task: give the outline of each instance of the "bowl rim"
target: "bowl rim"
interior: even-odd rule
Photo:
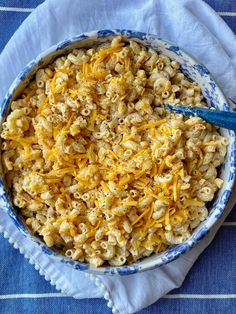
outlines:
[[[204,238],[210,229],[218,220],[223,213],[226,205],[231,195],[236,175],[236,171],[232,171],[231,176],[231,180],[227,182],[226,193],[222,204],[217,204],[214,208],[210,207],[212,211],[219,210],[218,217],[208,215],[203,224],[195,235],[193,234],[184,243],[169,248],[160,254],[156,254],[156,258],[150,261],[145,261],[145,258],[130,265],[118,266],[93,267],[86,263],[74,261],[59,253],[47,247],[44,242],[30,232],[30,231],[24,224],[12,205],[4,183],[4,178],[0,178],[0,187],[1,191],[0,195],[6,207],[8,214],[16,226],[26,237],[31,239],[33,243],[45,253],[52,256],[53,258],[71,266],[76,269],[96,274],[117,275],[128,275],[153,269],[173,261],[196,245],[200,240]],[[207,72],[207,76],[215,83],[219,97],[223,100],[226,105],[225,110],[229,111],[227,99],[221,89],[205,66],[200,63],[186,51],[175,44],[156,35],[146,33],[132,30],[122,29],[106,29],[87,32],[77,35],[53,45],[39,54],[36,58],[29,62],[17,76],[11,85],[1,105],[1,120],[4,120],[6,116],[5,113],[8,108],[13,95],[20,82],[24,81],[24,79],[36,66],[40,65],[41,60],[50,54],[60,50],[63,56],[63,49],[70,46],[72,43],[82,41],[89,38],[103,38],[120,35],[129,38],[141,40],[145,39],[154,40],[158,40],[180,51],[188,59],[194,62],[198,65],[204,68]],[[236,142],[230,152],[230,169],[236,170]],[[168,252],[172,254],[167,255],[165,260],[163,257]],[[234,137],[235,141],[235,132]]]

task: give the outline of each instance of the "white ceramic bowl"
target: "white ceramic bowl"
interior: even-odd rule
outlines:
[[[180,63],[182,72],[190,79],[198,83],[209,106],[217,109],[229,111],[229,107],[226,99],[220,89],[212,78],[208,70],[185,52],[173,44],[161,39],[154,35],[149,35],[144,33],[127,30],[101,30],[79,35],[53,46],[41,54],[34,60],[27,65],[14,81],[5,97],[0,109],[1,121],[4,121],[9,111],[11,101],[17,98],[32,78],[38,69],[45,66],[53,61],[56,57],[68,53],[75,48],[88,48],[102,43],[112,39],[115,35],[121,35],[125,38],[129,39],[133,39],[147,47],[151,47],[165,54],[172,59]],[[14,222],[17,228],[39,248],[46,254],[49,254],[53,259],[63,262],[76,269],[83,270],[99,274],[112,274],[127,275],[155,268],[172,261],[190,249],[204,237],[212,226],[214,225],[222,214],[230,196],[235,178],[236,156],[235,132],[224,129],[219,132],[229,139],[229,144],[226,159],[220,170],[220,176],[224,181],[224,185],[217,194],[209,209],[209,214],[205,221],[203,221],[188,240],[182,244],[170,247],[162,253],[150,256],[130,265],[119,267],[112,267],[110,266],[97,268],[93,267],[86,263],[82,263],[74,261],[50,249],[38,238],[32,235],[18,214],[16,209],[12,204],[9,192],[4,182],[4,178],[1,170],[0,187],[1,203],[2,207],[9,215]]]

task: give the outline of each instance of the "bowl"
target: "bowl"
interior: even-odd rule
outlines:
[[[191,80],[198,83],[209,106],[217,109],[229,111],[229,106],[226,99],[221,90],[211,76],[206,67],[198,62],[192,57],[174,44],[150,34],[128,30],[99,30],[79,35],[53,46],[39,55],[36,59],[30,62],[15,79],[4,99],[0,109],[1,123],[4,121],[10,109],[9,103],[20,95],[23,90],[33,77],[38,69],[45,66],[50,63],[58,56],[68,53],[75,48],[89,48],[110,40],[115,36],[120,35],[127,39],[132,39],[142,44],[147,47],[151,47],[166,55],[170,58],[180,63],[182,72]],[[9,191],[5,183],[1,165],[0,178],[0,192],[2,208],[8,213],[17,228],[39,249],[56,261],[64,263],[76,269],[97,274],[118,275],[127,275],[153,269],[170,262],[174,260],[189,250],[201,240],[202,240],[211,228],[218,220],[222,214],[231,194],[235,178],[236,156],[236,149],[235,132],[224,129],[220,129],[220,133],[224,136],[228,138],[229,142],[226,159],[220,169],[219,177],[224,180],[224,184],[215,197],[209,208],[209,215],[195,230],[190,238],[182,244],[172,246],[162,253],[150,256],[130,265],[115,267],[110,266],[95,268],[86,263],[82,263],[72,260],[49,248],[38,238],[32,235],[17,212],[12,203]]]

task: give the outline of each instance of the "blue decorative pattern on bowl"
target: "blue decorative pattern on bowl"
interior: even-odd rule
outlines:
[[[151,47],[166,55],[179,63],[183,72],[190,80],[198,82],[209,105],[221,110],[229,110],[229,106],[225,97],[220,89],[210,75],[208,70],[185,52],[174,44],[161,39],[154,35],[150,35],[140,32],[128,30],[100,30],[79,35],[53,46],[44,52],[28,64],[17,77],[11,86],[2,103],[0,109],[1,121],[4,121],[8,113],[11,100],[18,97],[39,68],[43,67],[52,62],[56,57],[68,53],[75,48],[88,48],[102,43],[112,39],[115,35],[121,35],[125,38],[134,40],[148,47]],[[201,223],[188,240],[182,244],[170,247],[165,251],[159,254],[153,255],[131,265],[119,267],[105,267],[95,268],[86,263],[82,263],[69,259],[47,247],[40,239],[32,235],[18,215],[12,203],[3,177],[1,167],[0,190],[0,207],[7,212],[19,230],[46,254],[49,254],[52,258],[78,270],[92,272],[97,274],[120,275],[128,275],[155,268],[172,261],[190,249],[206,236],[211,227],[215,224],[222,214],[231,194],[235,178],[236,162],[236,148],[235,133],[229,130],[221,129],[221,133],[228,138],[229,142],[228,151],[225,161],[220,170],[220,176],[224,181],[224,185],[218,193],[209,211],[207,219]]]

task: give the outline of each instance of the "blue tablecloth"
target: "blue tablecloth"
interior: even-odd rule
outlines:
[[[209,314],[222,313],[229,314],[236,313],[236,207],[228,217],[226,221],[218,233],[215,239],[209,247],[200,257],[188,275],[182,287],[173,291],[168,295],[149,307],[139,312],[139,314],[155,313],[162,314],[170,314],[174,313],[189,314],[207,313]],[[68,297],[61,296],[59,292],[40,276],[33,266],[0,235],[0,314],[13,314],[17,313],[30,314],[42,314],[40,313],[61,314],[68,313],[73,314],[100,313],[102,314],[111,313],[104,299],[98,299],[78,300]],[[17,28],[33,9],[44,0],[0,0],[0,53],[8,40]],[[206,2],[214,8],[223,18],[232,30],[236,33],[236,0],[207,0]]]

